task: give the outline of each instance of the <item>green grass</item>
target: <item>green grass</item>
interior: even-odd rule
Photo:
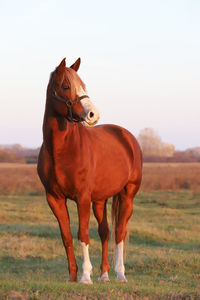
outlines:
[[[134,204],[134,212],[129,225],[130,233],[125,266],[128,284],[116,283],[113,269],[114,261],[114,254],[113,243],[109,242],[109,259],[111,267],[110,276],[111,282],[106,284],[98,283],[99,269],[101,258],[101,251],[100,242],[97,231],[97,224],[92,213],[90,224],[90,255],[93,268],[93,280],[94,284],[90,286],[68,283],[68,271],[64,248],[62,244],[56,219],[51,212],[44,197],[38,196],[0,196],[0,299],[116,299],[200,299],[200,194],[188,192],[164,192],[140,193],[136,198]],[[75,253],[79,269],[78,276],[80,280],[82,260],[81,249],[77,239],[77,215],[76,206],[73,202],[68,201],[71,219],[71,225],[74,242]],[[108,205],[109,213],[111,204],[109,201]]]

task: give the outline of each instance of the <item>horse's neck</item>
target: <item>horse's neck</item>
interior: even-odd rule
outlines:
[[[69,123],[64,117],[56,115],[56,114],[52,106],[52,104],[51,99],[47,98],[44,117],[43,126],[43,139],[44,143],[51,153],[52,154],[58,151],[62,151],[63,148],[67,149],[68,146],[72,146],[73,143],[73,147],[79,147],[79,136],[80,138],[79,129],[80,125],[78,124],[72,125],[74,124]]]

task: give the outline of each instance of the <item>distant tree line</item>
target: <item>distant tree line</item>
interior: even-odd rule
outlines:
[[[25,161],[24,157],[22,157],[15,152],[11,149],[5,148],[7,149],[1,148],[0,149],[0,162],[14,162],[25,163]]]
[[[39,148],[33,149],[25,148],[18,144],[13,144],[15,145],[10,145],[0,146],[0,162],[17,163],[37,163],[38,156],[39,152]]]
[[[160,136],[156,133],[154,129],[150,128],[146,128],[142,130],[141,130],[138,137],[138,140],[141,146],[143,154],[144,161],[147,162],[200,162],[200,147],[185,150],[185,151],[176,151],[174,145],[163,142],[162,141]]]
[[[176,151],[174,145],[163,142],[160,136],[156,133],[154,129],[150,128],[146,128],[141,130],[138,136],[138,140],[142,148],[143,156],[145,162],[200,162],[200,147],[193,148],[182,151]],[[16,144],[9,146],[0,146],[0,162],[21,163],[27,163],[32,164],[37,163],[38,156],[40,148],[33,149],[25,148],[18,144]]]

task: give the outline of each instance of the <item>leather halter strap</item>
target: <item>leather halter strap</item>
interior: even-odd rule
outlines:
[[[72,108],[73,104],[77,103],[83,99],[85,98],[89,98],[89,96],[87,95],[83,95],[73,100],[69,99],[65,99],[56,94],[56,92],[54,86],[54,74],[53,72],[52,85],[52,96],[54,99],[63,103],[67,106],[68,112],[66,116],[65,117],[69,122],[73,123],[82,122],[83,120],[80,116],[73,117]]]

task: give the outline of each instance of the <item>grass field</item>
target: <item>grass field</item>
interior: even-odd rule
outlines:
[[[129,244],[127,248],[126,273],[129,282],[125,284],[116,282],[113,267],[113,242],[109,243],[109,259],[111,266],[110,276],[111,282],[106,284],[98,283],[99,269],[101,253],[100,241],[97,232],[97,225],[92,213],[90,224],[90,254],[93,267],[93,286],[87,286],[68,283],[68,273],[66,259],[57,223],[46,202],[44,196],[32,196],[28,195],[16,196],[0,195],[0,299],[107,299],[200,299],[200,193],[186,190],[184,191],[140,192],[135,200],[134,212],[130,222],[130,229]],[[75,252],[79,268],[79,280],[81,273],[82,256],[80,247],[76,237],[77,231],[77,215],[75,203],[69,201],[71,220],[71,226],[74,239]],[[110,201],[108,206],[110,212]]]

